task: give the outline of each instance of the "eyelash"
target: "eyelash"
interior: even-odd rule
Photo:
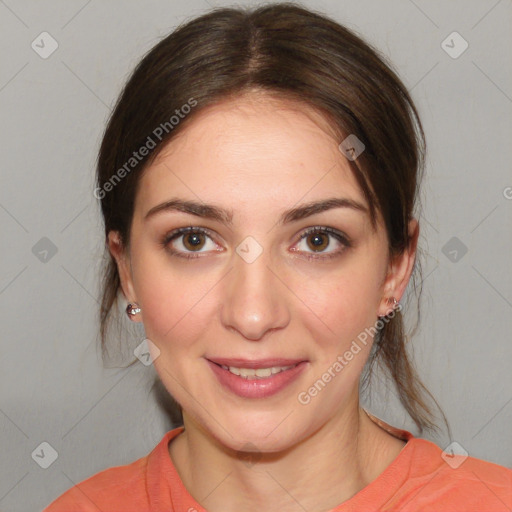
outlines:
[[[305,230],[296,243],[299,243],[309,235],[317,233],[326,233],[332,236],[341,243],[345,247],[340,250],[328,253],[305,253],[304,258],[308,260],[325,260],[340,256],[347,249],[353,246],[350,241],[343,233],[326,226],[315,226]],[[164,236],[160,243],[165,248],[174,256],[180,257],[186,259],[195,259],[201,257],[200,253],[187,253],[188,255],[168,247],[170,243],[181,236],[190,233],[204,234],[210,238],[212,238],[210,231],[204,228],[189,226],[191,227],[180,228],[169,233]]]

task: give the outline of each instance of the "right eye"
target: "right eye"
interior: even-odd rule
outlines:
[[[172,255],[188,259],[192,259],[200,257],[199,254],[209,251],[200,251],[200,249],[204,248],[207,239],[212,240],[212,246],[210,249],[218,252],[218,249],[215,249],[216,245],[213,241],[209,230],[199,227],[188,226],[190,227],[180,228],[165,235],[162,241],[162,245],[169,250]],[[197,252],[197,256],[193,254]]]

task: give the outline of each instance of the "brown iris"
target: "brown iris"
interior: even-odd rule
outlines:
[[[314,233],[306,237],[308,245],[310,248],[318,252],[324,249],[328,246],[329,242],[329,238],[326,234]],[[321,242],[323,237],[325,243]],[[312,243],[309,242],[312,241]]]
[[[205,235],[202,233],[188,233],[183,238],[183,244],[187,250],[194,251],[198,249],[201,249],[204,242]]]

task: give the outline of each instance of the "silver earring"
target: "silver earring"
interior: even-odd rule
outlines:
[[[390,305],[392,302],[393,306],[393,311],[399,303],[397,299],[394,297],[390,297],[386,299],[387,304]],[[385,314],[387,315],[379,315],[378,318],[382,318],[386,317],[389,313]]]
[[[141,310],[137,303],[129,303],[126,308],[126,312],[129,318],[141,312]]]
[[[398,304],[398,302],[396,298],[395,297],[391,297],[387,299],[387,303],[390,304],[391,304],[392,301],[393,303],[393,308],[395,308]]]

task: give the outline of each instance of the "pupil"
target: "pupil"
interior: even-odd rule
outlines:
[[[322,241],[321,236],[317,235],[315,235],[313,239],[314,241],[314,245],[318,245],[316,246],[322,245]]]

